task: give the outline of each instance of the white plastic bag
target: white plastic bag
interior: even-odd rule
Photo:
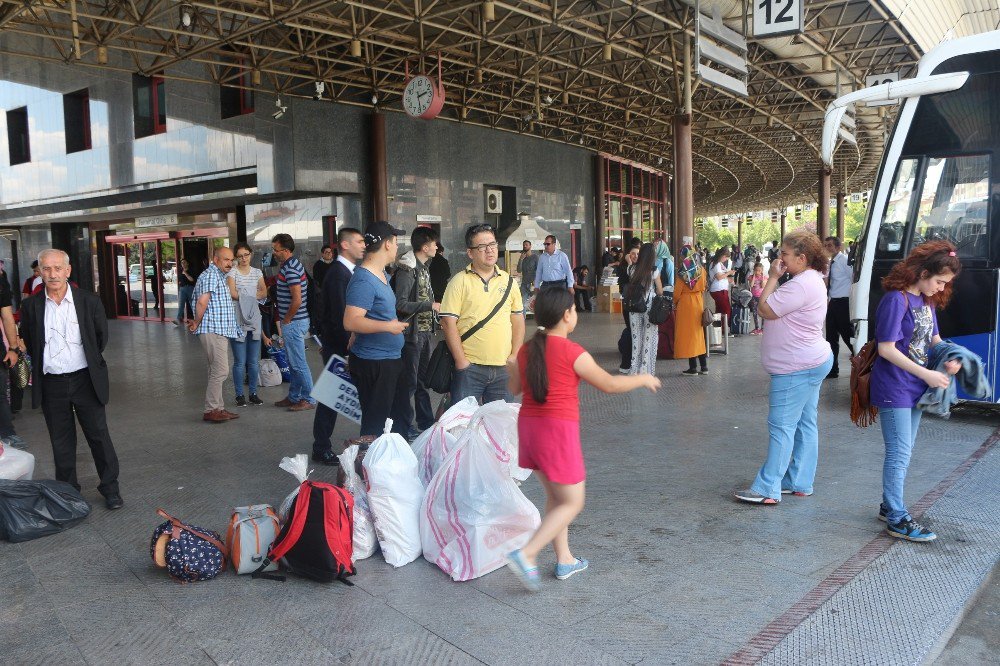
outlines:
[[[429,484],[420,515],[420,530],[424,557],[439,567],[455,581],[465,581],[484,575],[504,566],[506,554],[524,546],[541,521],[537,508],[525,497],[509,474],[508,466],[499,460],[492,445],[469,429]]]
[[[338,456],[340,467],[344,472],[346,477],[345,487],[352,495],[354,499],[353,518],[354,522],[352,539],[353,543],[352,561],[368,558],[379,548],[364,482],[355,471],[355,461],[360,447],[356,444],[346,448],[344,452]]]
[[[284,500],[280,506],[279,511],[279,518],[282,524],[286,522],[292,505],[299,491],[299,487],[308,477],[311,472],[308,468],[308,454],[298,454],[292,457],[284,457],[279,464],[279,467],[295,476],[299,483],[295,488]]]
[[[368,499],[378,540],[386,562],[396,567],[404,566],[421,555],[419,524],[419,513],[424,494],[424,488],[418,476],[418,462],[409,445],[400,435],[391,432],[392,420],[387,418],[384,433],[371,444],[362,463],[367,484]]]
[[[518,458],[519,441],[517,425],[520,404],[498,400],[484,405],[477,410],[471,419],[467,432],[473,432],[493,446],[498,460],[506,465],[512,478],[520,482],[526,481],[532,470],[518,467]]]
[[[413,443],[413,450],[418,460],[421,481],[426,486],[455,445],[459,437],[479,407],[478,403],[474,397],[468,397],[450,407],[433,426],[419,435]]]
[[[0,455],[0,479],[11,480],[32,480],[35,462],[34,456],[30,453],[9,447],[0,447],[4,451]]]

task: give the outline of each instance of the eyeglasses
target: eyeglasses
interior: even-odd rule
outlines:
[[[249,253],[241,253],[236,255],[237,258],[247,258],[251,256],[251,254]]]
[[[472,246],[469,247],[469,249],[479,251],[479,252],[496,251],[498,247],[498,242],[494,241],[494,242]]]

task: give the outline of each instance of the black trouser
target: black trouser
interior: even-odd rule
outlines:
[[[363,359],[352,355],[349,362],[350,373],[358,391],[362,411],[361,436],[371,435],[378,436],[383,433],[386,419],[390,417],[397,384],[402,368],[402,359],[376,360]]]
[[[581,309],[588,312],[591,310],[591,297],[589,292],[584,290],[585,291],[576,291],[575,296],[575,300],[577,309]]]
[[[415,407],[417,427],[422,431],[432,427],[435,421],[429,393],[424,383],[431,352],[431,346],[433,335],[430,331],[423,332],[417,331],[407,337],[402,352],[402,367],[392,408],[393,431],[406,437],[413,425]],[[414,402],[411,406],[411,396]]]
[[[328,452],[332,452],[331,438],[335,427],[338,413],[321,402],[317,402],[314,418],[313,429],[313,455],[321,456]],[[321,351],[324,369],[333,354],[346,358],[348,353],[343,349],[335,349],[324,341]]]
[[[831,373],[835,374],[839,373],[838,359],[839,347],[839,339],[843,339],[849,350],[851,349],[851,338],[853,334],[853,328],[850,321],[849,302],[849,296],[839,298],[833,298],[829,301],[826,319],[826,338],[831,347],[833,355],[833,365]]]
[[[624,307],[624,301],[622,311],[624,317],[625,327],[618,341],[618,348],[621,356],[620,369],[630,369],[632,362],[632,346],[630,320],[627,312]]]
[[[104,496],[119,494],[118,476],[119,464],[107,425],[105,407],[100,402],[94,390],[88,370],[84,370],[62,375],[43,374],[43,388],[42,409],[52,445],[56,479],[70,484],[79,490],[76,468],[77,433],[74,412],[91,450],[100,481],[98,489]]]
[[[7,399],[6,393],[9,380],[9,371],[7,367],[4,363],[0,362],[0,437],[5,438],[15,434],[15,430],[12,421],[12,415],[11,406]],[[13,383],[10,381],[11,389],[13,389]]]
[[[693,371],[697,370],[699,363],[701,371],[707,370],[707,354],[703,354],[696,357],[689,358],[689,369]]]
[[[567,289],[569,288],[565,280],[554,280],[552,281],[543,281],[540,286],[541,289],[552,288],[560,288]]]

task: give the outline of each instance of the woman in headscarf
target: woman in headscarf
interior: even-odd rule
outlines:
[[[674,287],[675,325],[674,358],[689,360],[689,368],[681,373],[688,376],[702,375],[707,374],[707,351],[705,330],[701,320],[704,309],[704,292],[706,288],[706,273],[702,266],[701,257],[690,244],[685,244],[680,253],[680,260]]]
[[[674,261],[667,242],[664,239],[662,234],[657,233],[654,247],[656,254],[656,264],[660,274],[663,286],[668,286],[673,287],[674,283]]]

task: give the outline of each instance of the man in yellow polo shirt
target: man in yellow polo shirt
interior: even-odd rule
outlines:
[[[449,281],[442,300],[439,315],[446,342],[454,358],[456,370],[451,383],[451,398],[453,403],[473,395],[482,403],[501,400],[513,401],[508,389],[507,360],[515,356],[524,339],[525,325],[521,293],[508,274],[497,267],[499,252],[494,230],[489,224],[479,224],[468,228],[465,236],[467,251],[471,263]],[[489,315],[502,300],[499,310],[480,329],[463,341],[461,337]]]

